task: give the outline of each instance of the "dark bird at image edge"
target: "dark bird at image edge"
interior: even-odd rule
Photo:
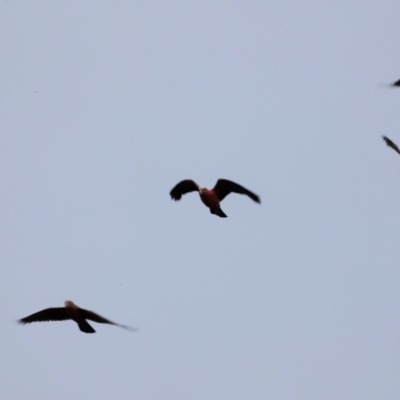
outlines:
[[[400,154],[400,149],[392,140],[385,136],[382,136],[383,139],[387,145],[388,146],[392,148],[394,150],[399,154]]]

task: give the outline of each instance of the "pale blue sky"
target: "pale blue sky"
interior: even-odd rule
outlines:
[[[74,1],[62,2],[9,0],[0,2],[1,63],[0,156],[0,305],[0,384],[2,397],[12,400],[126,399],[151,400],[258,399],[285,400],[398,399],[400,395],[400,267],[399,263],[400,197],[400,157],[381,140],[382,133],[400,144],[400,91],[382,86],[400,78],[399,23],[400,4],[396,1],[255,1]],[[169,190],[185,177],[211,188],[219,177],[234,180],[261,196],[261,207],[244,196],[231,195],[222,203],[228,219],[212,216],[193,193],[177,204],[169,199]],[[66,298],[120,323],[139,327],[138,333],[93,323],[96,335],[82,334],[73,322],[16,325],[16,320],[47,307],[62,306]]]

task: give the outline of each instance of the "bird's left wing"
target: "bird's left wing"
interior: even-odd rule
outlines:
[[[61,308],[48,308],[43,310],[21,319],[18,322],[21,324],[28,324],[34,322],[57,321],[61,321],[70,319],[64,306]]]
[[[224,179],[219,179],[213,189],[219,200],[222,201],[229,193],[233,193],[244,194],[250,197],[254,202],[261,203],[260,197],[242,186],[232,181]]]
[[[185,179],[187,180],[183,180],[176,185],[170,192],[170,195],[173,200],[177,201],[181,199],[182,195],[183,195],[187,193],[195,191],[198,191],[198,186],[193,180]]]

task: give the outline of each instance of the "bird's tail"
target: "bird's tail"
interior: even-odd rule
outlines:
[[[79,328],[82,332],[89,333],[94,333],[96,332],[92,326],[85,320],[84,321],[80,321],[78,324]]]
[[[211,213],[223,218],[226,218],[227,216],[222,210],[220,207],[216,209],[210,209],[210,211]]]

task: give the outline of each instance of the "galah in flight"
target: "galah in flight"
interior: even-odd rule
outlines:
[[[199,192],[200,198],[205,205],[209,208],[211,213],[223,218],[227,217],[220,207],[220,203],[228,194],[233,193],[244,194],[250,197],[254,201],[261,204],[260,197],[238,184],[229,180],[223,179],[219,179],[213,189],[208,189],[202,186],[200,186],[192,180],[187,179],[180,182],[171,190],[170,195],[173,200],[177,201],[181,199],[182,195],[190,192],[197,191]]]
[[[99,323],[104,323],[119,326],[126,329],[134,331],[135,329],[127,326],[115,323],[91,311],[83,309],[79,307],[68,299],[65,303],[65,307],[55,308],[48,308],[21,319],[17,322],[24,325],[34,322],[57,321],[72,320],[76,322],[82,332],[89,333],[93,333],[97,332],[93,328],[86,320],[90,320]]]
[[[393,149],[398,153],[400,154],[400,149],[392,140],[385,136],[382,136],[383,140],[386,142],[387,146],[391,147]]]

